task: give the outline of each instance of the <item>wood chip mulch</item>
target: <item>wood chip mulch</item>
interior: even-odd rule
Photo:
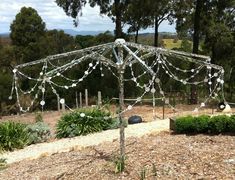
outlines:
[[[12,164],[5,169],[0,171],[0,179],[39,179],[43,180],[48,179],[102,179],[106,180],[119,179],[148,179],[235,179],[235,136],[223,135],[214,136],[200,135],[191,136],[183,135],[173,135],[167,132],[158,134],[154,134],[140,138],[129,138],[126,142],[126,152],[127,156],[125,173],[115,173],[115,159],[118,155],[119,151],[119,140],[112,143],[104,143],[98,146],[91,147],[80,150],[75,149],[70,152],[57,154],[47,157],[42,157],[36,160],[27,160]]]

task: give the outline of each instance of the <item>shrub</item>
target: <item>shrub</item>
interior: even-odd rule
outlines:
[[[195,117],[189,116],[185,117],[181,117],[175,120],[175,131],[178,133],[211,133],[215,134],[222,133],[235,133],[235,115],[233,115],[230,117],[225,115],[221,115],[212,117],[210,117],[206,115],[202,115],[202,116]]]
[[[228,127],[229,132],[234,133],[235,133],[235,115],[232,115],[229,120]]]
[[[29,134],[29,144],[39,143],[47,141],[51,136],[50,127],[46,124],[43,122],[36,122],[38,123],[28,125],[27,128],[27,130]]]
[[[204,115],[200,115],[202,116],[194,117],[193,120],[194,125],[195,129],[194,132],[199,133],[207,133],[208,131],[208,124],[210,117],[211,116]]]
[[[35,115],[35,120],[36,124],[38,122],[43,122],[43,118],[41,113],[40,112],[36,112]]]
[[[228,126],[229,120],[230,118],[228,116],[224,115],[218,115],[220,116],[215,116],[210,118],[208,124],[208,129],[210,133],[214,133],[216,134],[220,133],[229,132]]]
[[[115,122],[114,121],[110,116],[110,113],[105,111],[99,110],[101,109],[81,109],[71,113],[67,114],[64,115],[59,121],[57,125],[56,136],[58,138],[72,137],[89,134],[89,133],[98,132],[104,130],[110,129],[111,125]]]
[[[193,121],[193,117],[191,116],[187,116],[185,117],[181,117],[177,119],[176,118],[175,125],[175,131],[178,133],[190,133],[194,132],[196,128],[194,126]]]
[[[15,149],[19,149],[24,147],[25,146],[29,143],[29,135],[26,129],[26,125],[24,124],[12,122],[5,122],[0,124],[0,149],[12,151]]]

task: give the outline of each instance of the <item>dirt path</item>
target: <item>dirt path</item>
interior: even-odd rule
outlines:
[[[55,142],[37,144],[29,146],[23,149],[12,152],[6,153],[1,155],[0,158],[6,158],[8,164],[21,161],[27,159],[34,159],[45,156],[49,156],[56,153],[67,152],[75,149],[78,150],[86,147],[91,146],[97,145],[104,142],[111,142],[119,138],[119,128],[114,130],[109,130],[98,133],[73,138],[69,138],[53,141]],[[126,138],[131,137],[140,137],[144,135],[153,133],[169,129],[169,120],[168,119],[164,120],[159,120],[140,124],[130,125],[125,129]]]

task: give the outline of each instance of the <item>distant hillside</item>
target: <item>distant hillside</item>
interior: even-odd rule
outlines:
[[[78,31],[70,29],[63,29],[63,31],[67,34],[72,35],[70,36],[82,35],[86,36],[84,35],[90,35],[94,36],[104,32],[105,31]]]
[[[0,33],[0,37],[5,37],[3,38],[8,37],[9,37],[10,33],[11,32],[6,32],[4,33]]]
[[[86,35],[90,35],[94,36],[104,32],[106,31],[78,31],[70,29],[59,29],[57,30],[62,30],[67,34],[72,35],[70,36],[83,35],[85,36]],[[9,37],[10,32],[3,32],[5,33],[0,33],[0,37]]]

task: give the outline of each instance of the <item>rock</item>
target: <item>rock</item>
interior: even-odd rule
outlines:
[[[130,116],[132,117],[128,118],[128,124],[132,124],[141,123],[142,122],[142,118],[140,116],[134,115],[135,116]]]

